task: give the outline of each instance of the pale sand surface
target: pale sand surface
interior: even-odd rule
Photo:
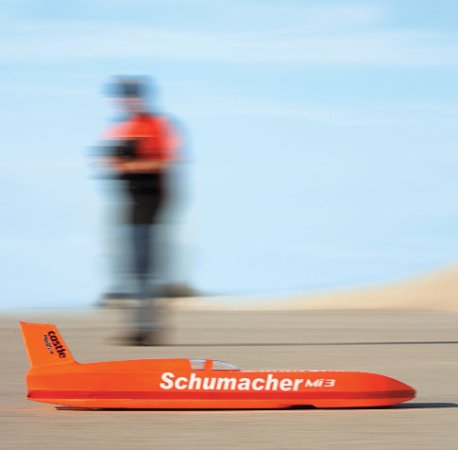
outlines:
[[[1,380],[0,391],[0,448],[12,450],[33,449],[341,449],[424,449],[433,450],[458,448],[458,314],[439,312],[341,311],[247,312],[179,311],[170,314],[169,320],[172,330],[169,334],[170,346],[145,348],[114,347],[105,342],[115,327],[113,312],[80,311],[68,312],[43,311],[39,314],[30,312],[10,313],[0,317]],[[76,357],[83,362],[101,360],[166,357],[203,357],[227,360],[247,369],[286,368],[332,369],[374,371],[398,378],[418,389],[418,398],[402,407],[366,410],[199,411],[78,411],[58,410],[51,406],[27,401],[24,397],[24,376],[28,365],[17,325],[17,319],[32,321],[56,322]]]
[[[397,310],[452,311],[458,312],[458,267],[451,267],[439,271],[385,285],[342,291],[284,297],[280,299],[276,297],[262,299],[257,301],[247,298],[245,304],[230,298],[199,298],[183,301],[182,306],[189,309],[226,310],[244,309],[249,310],[344,310]]]

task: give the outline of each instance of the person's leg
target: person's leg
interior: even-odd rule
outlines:
[[[151,266],[150,268],[151,258],[150,254],[151,236],[151,225],[147,224],[134,224],[131,226],[132,254],[132,264],[133,272],[139,284],[137,292],[143,293],[143,287],[146,287],[146,282],[150,275]]]
[[[154,240],[155,227],[154,222],[158,209],[158,198],[154,195],[148,195],[144,194],[136,198],[136,208],[133,219],[131,243],[133,260],[132,259],[133,274],[136,281],[136,294],[138,305],[134,312],[132,325],[135,331],[142,340],[144,345],[148,344],[153,345],[158,343],[160,323],[158,303],[156,259],[156,243]]]
[[[130,229],[131,263],[134,289],[133,296],[135,300],[135,306],[130,310],[125,325],[127,331],[116,339],[117,344],[128,345],[160,345],[159,328],[160,324],[157,300],[157,296],[154,285],[151,281],[150,276],[150,246],[152,226],[147,224],[131,224]]]
[[[156,327],[157,318],[155,316],[154,299],[156,298],[154,286],[154,281],[151,274],[151,253],[152,225],[148,224],[138,224],[132,226],[132,243],[134,260],[133,263],[137,289],[136,290],[139,306],[137,310],[135,323],[137,328],[142,330]]]
[[[125,206],[129,198],[120,184],[119,180],[109,180],[109,186],[106,190],[107,201],[104,213],[105,231],[103,234],[105,242],[105,251],[107,262],[107,287],[100,300],[97,306],[113,306],[117,303],[123,305],[122,301],[128,300],[132,298],[131,273],[131,266],[127,254],[130,247],[126,238],[126,234],[129,230],[126,226],[126,210]]]
[[[157,345],[159,340],[159,332],[160,322],[158,314],[157,275],[155,268],[157,261],[153,236],[157,214],[159,210],[161,197],[156,189],[149,191],[145,190],[131,189],[130,193],[132,201],[129,217],[130,237],[129,242],[131,250],[130,255],[132,274],[135,286],[134,296],[138,304],[131,315],[130,326],[131,331],[124,341],[136,345]]]

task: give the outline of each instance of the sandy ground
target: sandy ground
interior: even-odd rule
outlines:
[[[317,294],[299,295],[280,298],[276,297],[259,299],[247,298],[243,304],[229,297],[197,298],[183,301],[181,306],[188,309],[225,310],[243,309],[248,310],[320,310],[405,310],[428,311],[451,311],[458,312],[458,267],[454,266],[409,279],[387,284],[355,289],[325,292]]]
[[[445,312],[336,311],[282,312],[218,312],[176,311],[169,316],[170,329],[168,346],[146,348],[118,347],[107,344],[108,337],[113,334],[116,322],[113,312],[87,311],[61,312],[49,311],[38,314],[31,311],[0,316],[1,379],[0,394],[0,448],[5,449],[257,449],[449,449],[458,447],[458,314]],[[418,389],[418,398],[402,406],[382,409],[362,410],[202,411],[77,411],[59,410],[49,405],[30,402],[25,399],[24,376],[28,366],[17,324],[18,319],[57,323],[74,354],[80,361],[166,357],[203,357],[227,360],[244,368],[259,369],[274,368],[345,369],[379,372],[402,380]]]

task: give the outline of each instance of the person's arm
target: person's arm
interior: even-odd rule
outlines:
[[[139,141],[134,139],[122,141],[117,144],[117,148],[115,154],[104,159],[105,164],[114,172],[119,173],[152,173],[165,170],[172,165],[176,158],[175,152],[179,144],[179,139],[178,134],[165,119],[160,118],[157,124],[158,131],[155,137],[154,147],[161,149],[160,155],[152,145],[152,150],[151,154],[143,154],[143,157],[138,157],[136,146]]]
[[[175,153],[179,143],[178,133],[174,130],[169,122],[161,118],[158,123],[159,131],[156,137],[156,146],[162,150],[162,155],[159,157],[156,156],[150,159],[141,159],[137,158],[130,160],[119,160],[114,163],[114,170],[123,173],[143,173],[156,172],[165,170],[176,160]]]
[[[113,169],[118,172],[125,173],[144,173],[161,171],[166,169],[170,165],[171,161],[163,160],[143,160],[137,159],[130,161],[124,161],[117,159],[117,161],[112,161],[110,164]]]

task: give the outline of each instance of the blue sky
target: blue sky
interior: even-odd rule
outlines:
[[[1,267],[4,306],[91,304],[108,283],[103,215],[106,198],[103,184],[95,178],[87,154],[114,113],[102,94],[102,84],[114,74],[151,74],[161,87],[158,107],[177,118],[185,126],[188,142],[185,184],[189,193],[178,240],[181,265],[179,274],[204,291],[236,293],[271,293],[309,291],[381,283],[421,273],[454,263],[458,252],[457,158],[456,154],[458,99],[456,84],[458,72],[458,3],[451,1],[241,1],[213,2],[206,0],[87,0],[68,2],[7,0],[2,2],[0,41],[3,152],[0,164],[4,218],[1,223]]]

